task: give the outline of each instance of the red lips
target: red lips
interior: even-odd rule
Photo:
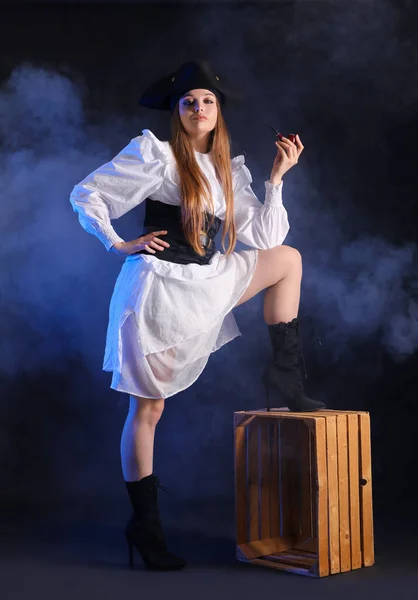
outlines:
[[[207,118],[202,116],[198,116],[200,117],[195,117],[194,120],[207,120]]]

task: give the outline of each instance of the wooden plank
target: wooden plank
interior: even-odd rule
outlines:
[[[259,523],[259,473],[258,466],[259,462],[258,455],[258,430],[257,421],[251,423],[247,428],[247,441],[248,489],[249,517],[249,528],[248,541],[260,540]]]
[[[347,415],[343,414],[337,414],[337,435],[338,457],[339,504],[340,530],[340,564],[341,572],[345,572],[351,570],[351,552],[350,529],[349,496],[348,469],[348,448],[347,425]]]
[[[267,539],[271,537],[270,522],[270,488],[271,484],[270,479],[270,462],[269,439],[269,434],[270,430],[269,423],[262,420],[258,420],[259,434],[259,470],[260,476],[259,480],[260,490],[260,535],[261,539]]]
[[[281,562],[288,561],[289,564],[292,564],[305,567],[310,569],[317,564],[317,558],[316,554],[309,553],[305,552],[297,551],[293,549],[289,549],[289,550],[281,552],[277,559]]]
[[[326,429],[325,418],[314,418],[315,424],[315,444],[316,466],[317,509],[318,552],[318,564],[316,569],[312,573],[321,577],[329,574],[329,559],[328,546],[329,542],[328,519],[327,478],[326,434]]]
[[[312,494],[313,490],[310,454],[310,431],[305,422],[300,419],[298,426],[297,450],[299,459],[299,486],[300,508],[300,519],[299,540],[303,542],[310,540],[313,536],[312,517]]]
[[[289,550],[293,545],[295,541],[295,538],[278,537],[280,538],[271,538],[254,541],[239,545],[239,548],[246,558],[250,559],[281,552]]]
[[[262,558],[256,559],[251,560],[250,562],[257,565],[262,566],[273,568],[277,570],[280,570],[295,574],[308,576],[309,577],[317,577],[316,573],[312,573],[310,569],[298,567],[292,565],[279,563],[276,557],[271,555]]]
[[[299,528],[299,520],[300,510],[298,488],[298,471],[297,446],[298,424],[296,419],[285,421],[280,419],[279,430],[279,469],[280,477],[279,484],[281,524],[280,530],[282,536],[294,536]]]
[[[301,533],[301,527],[302,509],[303,500],[301,490],[301,486],[304,468],[301,462],[301,448],[299,444],[300,440],[299,433],[299,426],[304,423],[299,419],[295,419],[287,422],[290,426],[289,433],[290,437],[289,442],[289,480],[289,496],[292,507],[291,514],[291,524],[290,528],[294,536],[299,540],[303,539]]]
[[[308,418],[313,418],[317,416],[325,417],[330,415],[345,414],[368,415],[368,411],[357,411],[326,409],[320,411],[308,412],[291,412],[287,409],[282,408],[280,409],[275,409],[268,412],[264,409],[247,411],[244,413],[247,415],[255,415],[261,418],[272,418],[276,417],[298,418],[304,419]]]
[[[315,419],[310,417],[308,418],[304,417],[303,420],[298,420],[298,423],[303,423],[309,433],[308,437],[309,449],[309,459],[306,468],[310,474],[310,502],[311,524],[311,537],[307,539],[300,539],[295,543],[294,550],[308,551],[318,556],[318,543],[317,520],[317,487],[316,483],[317,479],[316,468],[315,429]]]
[[[265,555],[266,559],[282,564],[301,568],[309,570],[316,564],[316,559],[308,558],[304,556],[291,554],[287,552],[271,555]]]
[[[304,541],[297,541],[294,546],[295,551],[308,551],[312,553],[318,554],[318,541],[316,537],[313,537],[309,539]]]
[[[279,460],[278,441],[279,437],[278,430],[279,423],[277,420],[275,423],[269,424],[270,432],[270,437],[269,441],[270,447],[270,509],[270,537],[278,537],[281,535],[280,528],[280,512],[279,489]]]
[[[359,456],[359,417],[355,414],[348,414],[348,449],[349,471],[349,486],[350,508],[350,526],[351,548],[351,569],[356,569],[361,568],[362,564],[361,541],[360,522],[361,524],[360,507],[360,488],[359,475],[360,471]]]
[[[362,527],[363,566],[370,566],[374,564],[374,534],[373,519],[372,496],[372,480],[371,457],[371,443],[370,420],[369,414],[361,414],[359,418],[360,424],[360,470],[361,482],[360,491]]]
[[[313,530],[312,534],[315,547],[315,551],[318,555],[318,538],[317,515],[317,470],[316,449],[315,426],[315,420],[313,419],[304,421],[310,430],[310,467],[312,475],[312,520]]]
[[[247,542],[247,477],[246,454],[246,428],[240,426],[235,428],[235,501],[236,523],[236,534],[237,544],[241,544]]]
[[[326,416],[327,448],[328,489],[329,532],[329,542],[330,574],[339,573],[341,569],[340,558],[340,533],[339,500],[338,463],[337,438],[337,419],[335,415]]]
[[[250,413],[242,412],[236,412],[235,411],[234,416],[235,427],[241,426],[243,427],[247,427],[251,422],[255,420],[256,416],[256,415]]]

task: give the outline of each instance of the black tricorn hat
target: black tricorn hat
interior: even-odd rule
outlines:
[[[191,89],[207,89],[213,92],[218,98],[221,105],[226,105],[238,103],[243,99],[243,96],[238,90],[230,88],[224,84],[223,79],[219,75],[214,73],[208,61],[202,60],[185,63],[176,71],[159,79],[144,91],[138,103],[140,105],[148,108],[160,110],[172,111],[180,98]]]

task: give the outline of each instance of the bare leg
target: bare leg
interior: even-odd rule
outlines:
[[[288,246],[282,245],[266,250],[260,250],[256,269],[250,284],[236,305],[237,306],[249,300],[261,291],[265,289],[264,306],[264,317],[266,324],[270,325],[282,322],[288,322],[297,317],[299,306],[302,275],[302,257],[298,250]]]
[[[122,433],[121,440],[121,459],[123,476],[125,481],[137,481],[153,473],[153,460],[155,429],[164,409],[164,399],[151,399],[129,396],[130,400],[130,404],[128,413]]]
[[[122,468],[126,486],[133,508],[133,513],[126,525],[125,532],[129,547],[129,564],[133,568],[133,545],[137,548],[147,568],[159,570],[172,570],[184,568],[187,562],[168,551],[158,509],[157,494],[158,477],[153,473],[153,453],[155,429],[164,408],[164,399],[152,399],[130,396],[130,405],[121,440],[121,448]]]
[[[289,323],[298,316],[302,270],[302,258],[298,250],[288,246],[281,245],[267,250],[259,250],[257,265],[249,286],[244,292],[236,306],[245,302],[261,291],[266,290],[264,300],[264,318],[267,326],[273,326],[279,323]],[[308,398],[303,391],[297,353],[297,329],[293,325],[281,327],[268,327],[275,356],[274,361],[268,363],[263,373],[263,381],[266,387],[267,395],[267,410],[270,410],[270,394],[280,390],[279,402],[284,402],[291,411],[314,411],[326,408],[325,404]],[[282,336],[282,329],[290,332],[290,345],[286,340],[286,336]],[[276,351],[284,345],[286,351],[283,355]],[[296,346],[292,343],[296,338]]]
[[[266,289],[264,300],[264,319],[266,324],[270,325],[282,322],[286,323],[291,321],[298,316],[302,275],[302,261],[294,261],[291,268],[286,272],[285,276],[273,285]]]

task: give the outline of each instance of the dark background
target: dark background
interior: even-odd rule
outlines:
[[[417,523],[414,492],[416,468],[418,305],[416,232],[418,48],[418,4],[402,0],[335,2],[324,1],[266,3],[55,4],[1,6],[0,35],[1,220],[0,375],[0,512],[5,527],[69,522],[121,527],[130,510],[120,466],[119,443],[129,398],[110,389],[110,374],[101,372],[109,301],[122,261],[81,229],[67,197],[73,186],[147,127],[163,140],[170,137],[169,115],[136,106],[143,87],[189,60],[207,57],[218,72],[244,91],[246,102],[223,113],[233,138],[233,155],[244,154],[254,180],[252,187],[261,201],[276,151],[269,123],[283,133],[298,132],[306,148],[298,165],[284,176],[284,200],[292,227],[285,242],[303,252],[304,272],[301,315],[311,315],[323,346],[319,346],[307,320],[303,326],[303,344],[308,373],[307,391],[333,408],[370,411],[372,428],[373,486],[376,524]],[[213,534],[234,535],[233,411],[265,407],[260,374],[271,353],[260,295],[234,311],[243,335],[213,354],[196,384],[168,400],[156,433],[154,469],[163,484],[175,490],[175,494],[160,494],[166,522],[194,531],[210,529]],[[112,224],[126,240],[142,231],[142,205]]]

